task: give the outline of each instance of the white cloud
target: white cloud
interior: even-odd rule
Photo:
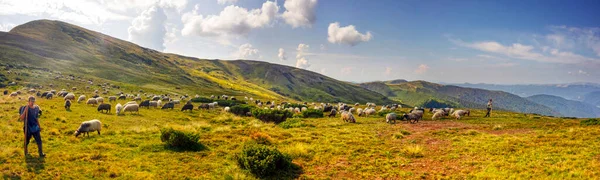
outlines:
[[[315,23],[316,17],[315,8],[317,4],[317,0],[287,0],[283,3],[286,10],[282,15],[282,17],[286,23],[290,25],[294,28],[301,27],[310,27]]]
[[[311,66],[308,60],[305,56],[308,50],[309,46],[309,45],[300,43],[302,44],[299,44],[296,50],[297,50],[296,59],[297,59],[296,66],[298,68],[306,69]]]
[[[354,46],[362,42],[366,42],[371,40],[373,35],[369,32],[365,33],[367,34],[362,34],[357,31],[353,25],[349,25],[341,28],[339,22],[334,22],[336,23],[331,23],[328,28],[328,40],[330,43],[337,44],[346,44],[352,46]]]
[[[600,28],[596,27],[590,28],[569,27],[565,26],[554,26],[550,29],[555,33],[546,36],[548,40],[558,45],[568,45],[565,47],[569,48],[578,47],[582,47],[587,49],[591,49],[598,56],[600,56]],[[558,46],[554,46],[558,48],[562,48],[564,47]]]
[[[54,18],[61,20],[71,21],[83,24],[101,24],[108,20],[127,20],[129,17],[113,12],[104,7],[96,1],[83,1],[55,0],[15,0],[11,1],[0,1],[0,15],[16,15],[39,16]]]
[[[342,67],[340,71],[342,75],[350,75],[352,72],[354,68],[355,67]]]
[[[164,50],[164,41],[165,35],[167,31],[165,27],[165,23],[167,18],[162,8],[157,6],[153,6],[148,9],[144,11],[137,17],[132,21],[132,25],[128,28],[129,40],[142,46],[161,51]]]
[[[9,31],[16,26],[15,24],[11,23],[4,23],[0,24],[0,31],[7,32]]]
[[[252,60],[260,59],[261,57],[259,53],[259,50],[255,48],[250,44],[246,43],[247,44],[244,44],[239,47],[237,52],[235,52],[233,56],[238,59],[254,59]]]
[[[185,13],[183,14],[182,19],[184,26],[182,30],[182,35],[187,36],[191,35],[206,36],[232,36],[247,35],[251,30],[268,26],[275,18],[280,7],[274,2],[268,1],[263,3],[261,9],[254,9],[250,10],[237,6],[231,5],[226,7],[217,15],[212,15],[204,16],[198,13],[198,8],[191,12]]]
[[[588,73],[582,70],[580,70],[579,69],[578,74],[587,75]]]
[[[282,61],[287,60],[287,57],[284,49],[283,48],[279,48],[278,51],[278,58]]]
[[[423,74],[427,72],[429,68],[429,66],[425,64],[420,64],[415,71],[415,73],[419,74]]]
[[[233,4],[237,3],[238,0],[217,0],[218,4]]]

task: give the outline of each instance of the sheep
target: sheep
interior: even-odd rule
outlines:
[[[117,97],[115,96],[109,96],[109,102],[116,101],[117,99]]]
[[[111,109],[111,105],[109,104],[100,104],[97,109],[97,111],[104,112],[102,111],[106,111],[106,113],[109,113]]]
[[[40,97],[44,98],[48,95],[47,94],[51,93],[47,91],[45,92],[43,92],[40,96]]]
[[[451,115],[455,116],[456,119],[460,119],[461,117],[466,115],[469,116],[470,116],[470,110],[457,110]]]
[[[209,109],[211,109],[215,108],[218,104],[217,102],[215,102],[207,104],[209,105]]]
[[[144,100],[146,101],[142,101],[139,105],[139,107],[145,107],[149,108],[150,106],[150,100]]]
[[[355,106],[359,106],[360,104],[359,103],[355,103],[354,107]]]
[[[302,107],[301,110],[301,112],[306,111],[308,109],[306,107]]]
[[[362,116],[360,115],[363,114],[363,109],[362,108],[358,108],[356,111],[358,116]]]
[[[158,101],[150,101],[149,103],[149,107],[156,107],[154,108],[159,107],[158,105]]]
[[[141,101],[142,100],[140,96],[138,96],[132,99],[135,101]]]
[[[432,120],[435,120],[441,118],[443,115],[444,117],[444,111],[436,111],[432,117]]]
[[[120,115],[121,111],[122,113],[123,107],[123,106],[119,103],[115,106],[116,114],[116,115]]]
[[[76,130],[74,134],[76,138],[77,137],[81,134],[84,133],[88,135],[89,138],[89,132],[97,131],[99,135],[102,127],[102,123],[99,120],[95,119],[93,120],[82,122],[78,129],[79,130]]]
[[[161,107],[162,106],[162,102],[163,101],[159,100],[157,102],[157,107]]]
[[[94,98],[89,98],[86,103],[86,104],[90,105],[94,105],[98,104],[97,100]]]
[[[46,99],[52,99],[53,98],[53,94],[51,93],[50,93],[46,95]]]
[[[346,111],[342,111],[341,116],[341,117],[344,122],[356,123],[356,119],[355,118],[351,113]]]
[[[301,112],[300,108],[296,107],[296,109],[295,107],[293,112],[296,113],[301,113]]]
[[[337,113],[337,110],[335,109],[331,109],[330,114],[329,113],[328,117],[335,117]]]
[[[395,123],[397,118],[397,114],[395,113],[388,113],[386,116],[386,123]]]
[[[414,113],[420,115],[418,116],[422,118],[422,117],[424,114],[424,109],[416,107],[414,107],[416,108],[408,112],[410,113]]]
[[[160,97],[158,96],[154,96],[152,99],[152,101],[155,101],[160,100]]]
[[[76,87],[72,87],[72,91],[76,91],[78,89]]]
[[[104,98],[100,97],[97,97],[96,100],[98,104],[102,104],[104,102]]]
[[[193,104],[186,104],[182,107],[181,111],[189,110],[191,113],[193,110]]]
[[[71,102],[70,100],[66,100],[65,102],[65,106],[64,106],[66,110],[70,110]]]
[[[406,114],[407,113],[403,114],[402,118],[403,120],[407,120],[411,123],[415,123],[419,121],[422,117],[421,116],[423,115],[416,113],[410,113]]]
[[[351,113],[356,112],[356,109],[354,108],[350,108],[348,111]]]
[[[132,112],[132,113],[134,112],[139,113],[139,107],[141,107],[137,104],[126,104],[123,108],[123,112]]]
[[[131,104],[137,104],[137,102],[135,101],[130,101],[128,102],[124,105]]]
[[[174,104],[180,104],[180,100],[172,100],[171,102]],[[191,102],[191,101],[190,100],[190,102]]]
[[[86,96],[84,95],[80,95],[77,101],[77,103],[79,103],[85,100],[86,98]]]
[[[230,112],[230,106],[229,108],[228,106],[224,108],[223,111],[226,112]]]
[[[10,94],[10,97],[14,97],[18,96],[18,93],[14,92]]]
[[[368,116],[373,115],[376,113],[376,110],[372,108],[368,109],[367,109],[363,111],[364,115],[368,117]]]
[[[207,109],[208,111],[209,107],[209,104],[205,103],[203,103],[199,105],[198,108],[199,109]]]
[[[161,109],[174,109],[174,103],[168,102],[170,103],[165,103],[162,107]]]
[[[8,95],[9,90],[8,92],[8,90],[4,90],[3,93],[3,95]]]
[[[64,100],[75,100],[75,95],[72,93],[67,93],[69,94],[65,95]]]

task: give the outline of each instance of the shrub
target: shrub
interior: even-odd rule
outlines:
[[[418,158],[424,157],[423,150],[424,152],[424,148],[422,146],[418,145],[407,145],[403,150],[403,152],[407,157]]]
[[[400,130],[400,133],[403,135],[409,135],[412,134],[408,131],[404,130]]]
[[[200,97],[196,98],[192,98],[191,101],[197,103],[208,103],[215,102],[212,99],[204,97]]]
[[[279,124],[278,125],[283,128],[286,129],[302,127],[315,127],[314,125],[308,124],[303,123],[301,119],[293,118],[295,119],[290,119],[283,122]]]
[[[596,125],[600,125],[600,120],[598,119],[586,119],[588,120],[584,120],[579,123],[582,125],[587,125],[585,126]]]
[[[320,118],[324,117],[323,112],[322,110],[316,109],[308,109],[304,111],[302,111],[302,117],[305,118]]]
[[[292,117],[292,113],[288,111],[284,110],[280,110],[260,109],[253,109],[252,112],[253,116],[262,121],[267,122],[273,122],[278,124],[279,123],[284,122],[287,118]]]
[[[251,140],[252,139],[258,144],[271,145],[273,141],[271,137],[268,134],[260,132],[256,132],[250,135]]]
[[[389,110],[378,111],[377,114],[378,115],[382,117],[384,117],[389,113],[395,112],[394,111],[387,109]],[[399,118],[398,116],[397,118]]]
[[[264,145],[256,144],[249,144],[245,145],[241,153],[237,157],[237,162],[241,169],[249,170],[253,174],[259,177],[266,177],[272,175],[278,174],[277,172],[282,170],[286,170],[291,168],[292,162],[291,158],[283,154],[278,150]]]
[[[167,146],[178,149],[182,150],[186,150],[197,151],[202,149],[203,147],[199,142],[200,137],[199,135],[194,133],[184,132],[170,128],[164,128],[162,129],[161,130],[161,141],[166,143]]]
[[[297,108],[303,109],[301,108],[304,107],[308,108],[308,106],[303,104],[286,104],[285,103],[284,108],[290,108],[288,107]]]
[[[233,106],[230,108],[230,112],[239,116],[246,116],[247,112],[251,112],[251,111],[254,107],[254,106],[243,104],[238,105]]]

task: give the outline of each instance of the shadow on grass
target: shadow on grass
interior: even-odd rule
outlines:
[[[28,172],[33,172],[37,174],[38,174],[43,170],[45,169],[45,158],[35,157],[28,155],[25,158]]]

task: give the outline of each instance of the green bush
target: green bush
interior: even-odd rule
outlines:
[[[201,150],[203,149],[203,145],[199,143],[200,136],[198,134],[179,131],[180,130],[175,130],[171,128],[165,128],[161,129],[161,141],[166,143],[167,146],[181,150],[187,150],[196,151]]]
[[[303,104],[286,104],[285,103],[284,108],[290,108],[288,107],[297,108],[303,109],[301,108],[304,107],[308,108],[308,106]]]
[[[295,119],[289,119],[277,125],[285,129],[295,128],[304,127],[315,127],[315,126],[311,124],[307,124],[303,123],[301,119],[293,118]]]
[[[274,148],[271,148],[265,145],[257,144],[249,144],[245,145],[241,153],[237,157],[237,162],[241,169],[249,170],[253,174],[259,177],[267,177],[273,175],[278,174],[278,171],[287,170],[291,168],[292,162],[291,158],[283,154],[278,150]]]
[[[278,124],[279,123],[286,121],[286,119],[292,117],[292,113],[288,111],[284,110],[280,110],[260,109],[253,109],[252,112],[253,116],[263,121],[264,122],[273,122]]]
[[[215,101],[209,98],[203,97],[199,97],[197,98],[192,98],[191,101],[197,103],[210,103]]]
[[[246,116],[247,112],[251,112],[252,109],[254,109],[254,106],[249,105],[245,104],[239,104],[241,105],[236,105],[231,107],[230,110],[230,112],[236,115],[241,116]]]
[[[305,118],[320,118],[324,117],[323,112],[322,110],[316,109],[308,109],[304,111],[302,111],[302,117]]]
[[[583,120],[579,123],[582,125],[588,126],[593,125],[600,125],[600,119],[586,119],[588,120]]]

